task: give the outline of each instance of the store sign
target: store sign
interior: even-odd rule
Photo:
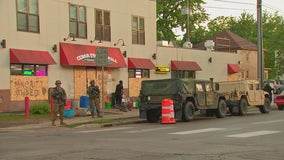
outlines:
[[[165,74],[169,72],[170,72],[170,68],[168,67],[162,66],[158,66],[156,67],[154,72],[157,74]]]
[[[78,61],[93,62],[97,62],[95,61],[96,59],[96,54],[94,53],[86,53],[84,54],[79,55],[76,57],[77,61]]]

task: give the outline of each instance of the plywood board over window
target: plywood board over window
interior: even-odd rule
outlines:
[[[74,81],[75,99],[79,100],[81,96],[87,95],[87,87],[88,87],[91,80],[94,80],[96,85],[98,85],[101,91],[101,95],[102,93],[102,72],[101,68],[93,68],[79,67],[75,67],[74,70]],[[107,71],[104,71],[104,78],[105,80],[104,85],[104,90],[106,96],[107,94]]]
[[[138,97],[140,92],[141,86],[141,82],[144,80],[148,80],[151,78],[129,78],[129,97]]]
[[[80,99],[80,96],[86,95],[86,90],[87,84],[86,80],[87,78],[86,71],[85,67],[74,67],[74,86],[75,96],[74,98],[78,100]]]
[[[29,97],[30,100],[48,100],[48,77],[44,76],[15,76],[11,75],[11,92],[10,98],[11,96],[11,101],[21,101],[25,100],[25,97]]]

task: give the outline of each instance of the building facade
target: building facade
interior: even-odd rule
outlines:
[[[125,92],[131,97],[138,97],[141,81],[147,79],[176,78],[190,78],[205,79],[212,78],[216,81],[221,81],[239,79],[240,75],[239,71],[232,68],[240,59],[239,54],[216,52],[212,52],[166,46],[157,46],[156,37],[156,0],[116,0],[100,1],[86,0],[82,1],[72,0],[51,0],[47,1],[31,0],[0,0],[1,25],[0,38],[1,43],[0,52],[1,84],[0,89],[0,112],[24,111],[24,101],[27,96],[32,102],[44,101],[48,100],[49,89],[54,86],[55,80],[61,80],[69,99],[79,100],[81,95],[86,95],[86,88],[91,80],[95,80],[98,85],[104,90],[104,95],[109,95],[114,92],[116,85],[121,79],[124,83]]]

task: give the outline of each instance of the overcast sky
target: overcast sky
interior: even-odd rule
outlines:
[[[210,15],[210,19],[212,19],[218,16],[231,16],[238,17],[241,13],[245,11],[256,15],[256,6],[257,0],[206,0],[204,1],[208,3],[204,5],[204,7]],[[262,8],[263,10],[267,10],[272,13],[279,11],[279,15],[283,16],[284,18],[284,0],[262,0]]]
[[[210,20],[211,20],[216,17],[221,16],[229,16],[238,17],[240,16],[242,12],[246,11],[247,12],[255,15],[256,18],[256,12],[257,14],[256,6],[257,0],[205,0],[206,3],[203,7],[206,9],[206,13],[210,14]],[[272,13],[278,11],[280,15],[284,17],[284,0],[262,0],[262,10],[266,10]],[[179,29],[181,28],[177,28],[173,29],[176,34],[176,35],[180,35],[179,38],[182,38],[183,32]]]

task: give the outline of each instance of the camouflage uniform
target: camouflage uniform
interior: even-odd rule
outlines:
[[[100,112],[100,91],[98,86],[94,84],[94,80],[93,79],[90,83],[90,85],[87,89],[87,93],[89,96],[90,109],[92,117],[95,117],[95,112],[94,114],[95,108],[97,112],[97,116],[100,117],[101,117]]]
[[[60,124],[63,125],[67,125],[63,122],[64,114],[64,106],[67,98],[65,90],[60,86],[61,82],[62,81],[57,80],[55,84],[56,84],[56,88],[55,86],[51,91],[51,97],[53,98],[54,102],[53,114],[52,119],[52,125],[55,126],[55,120],[57,119],[57,115],[59,112],[60,116]]]

